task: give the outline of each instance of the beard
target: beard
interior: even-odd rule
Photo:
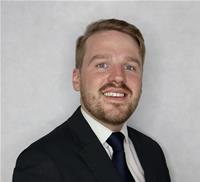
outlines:
[[[137,95],[136,93],[134,99],[126,99],[129,100],[124,103],[113,103],[115,102],[105,103],[105,102],[102,97],[106,97],[102,94],[101,90],[102,90],[109,87],[117,87],[111,83],[110,83],[103,86],[96,95],[90,93],[83,87],[80,88],[84,88],[80,90],[81,94],[81,100],[83,105],[88,112],[96,119],[106,124],[116,125],[120,125],[127,121],[127,120],[132,114],[135,110],[138,104],[140,97],[141,93],[141,89]],[[132,91],[125,85],[123,85],[119,87],[125,89],[131,94],[128,95],[132,95]],[[106,107],[105,107],[104,104],[110,105]]]

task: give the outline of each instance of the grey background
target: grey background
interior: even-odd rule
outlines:
[[[83,32],[87,24],[98,19],[115,17],[126,20],[138,26],[143,32],[146,42],[147,52],[144,72],[143,93],[138,109],[130,119],[129,124],[158,141],[162,147],[166,156],[172,180],[176,182],[195,182],[200,180],[200,131],[199,117],[200,109],[200,27],[199,19],[200,15],[200,3],[180,2],[58,2],[3,2],[2,7],[2,112],[2,182],[10,182],[16,159],[20,152],[31,143],[49,132],[68,118],[79,104],[79,93],[73,92],[71,81],[72,70],[74,66],[74,50],[76,38]]]

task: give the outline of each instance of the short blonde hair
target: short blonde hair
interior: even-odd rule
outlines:
[[[126,22],[126,21],[115,19],[103,19],[105,20],[100,20],[96,22],[90,24],[87,28],[84,34],[77,39],[76,46],[76,68],[81,68],[85,52],[85,44],[88,38],[92,35],[98,32],[103,31],[115,30],[121,32],[128,34],[130,36],[138,43],[139,49],[140,54],[142,58],[142,63],[144,62],[145,52],[145,46],[143,37],[139,29],[135,26]]]

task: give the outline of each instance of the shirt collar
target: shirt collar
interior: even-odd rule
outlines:
[[[86,120],[95,134],[100,141],[102,145],[103,144],[104,144],[108,138],[112,133],[113,131],[109,129],[97,121],[93,118],[81,108],[81,111],[83,116]],[[125,141],[128,141],[128,137],[127,124],[125,123],[122,128],[120,132],[122,132],[123,133],[125,137]]]

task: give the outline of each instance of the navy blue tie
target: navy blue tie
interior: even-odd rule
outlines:
[[[125,157],[123,142],[124,140],[124,135],[120,132],[115,132],[110,135],[111,136],[107,139],[107,143],[111,146],[113,150],[113,154],[112,161],[117,171],[121,178],[122,182],[135,182],[135,181],[130,172],[127,165]]]

